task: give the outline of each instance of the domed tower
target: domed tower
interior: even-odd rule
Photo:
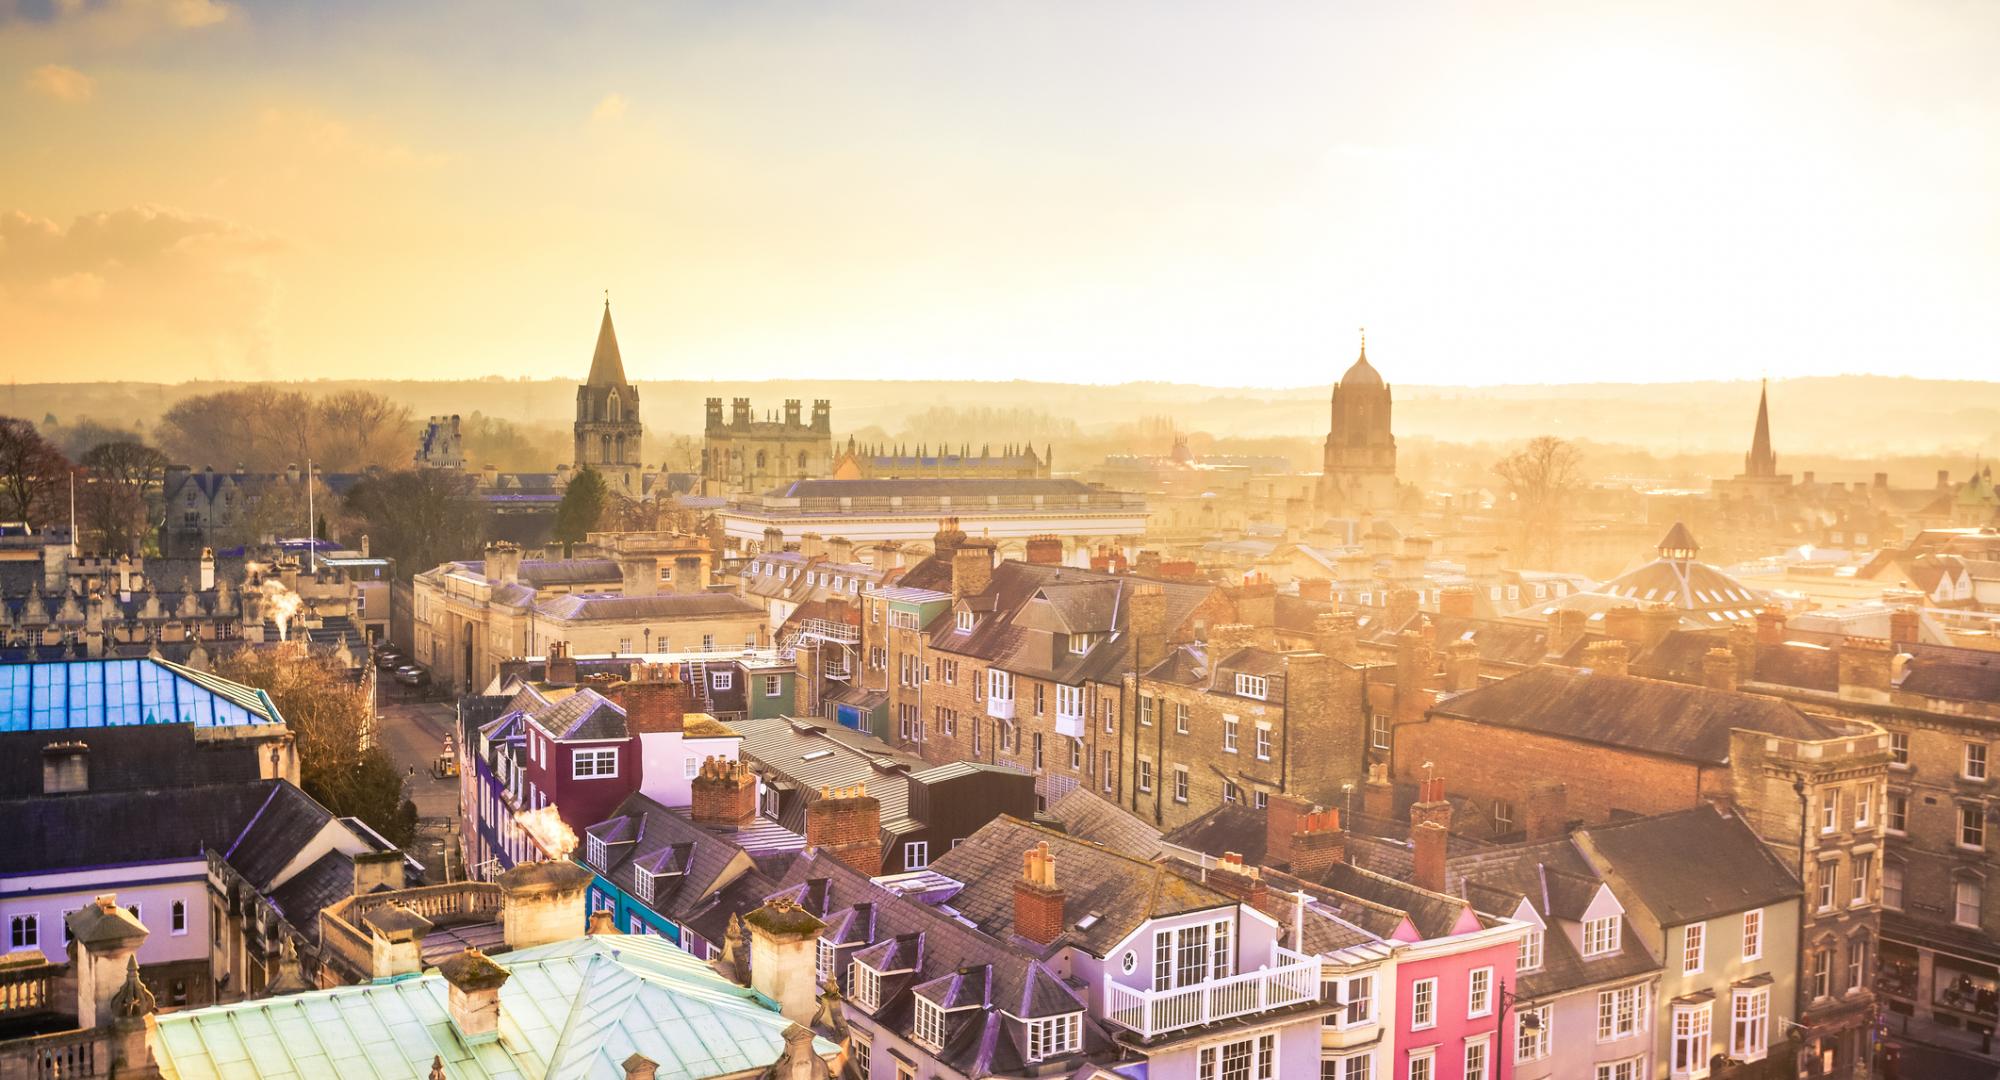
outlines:
[[[627,382],[609,308],[607,297],[587,382],[578,386],[574,462],[577,469],[587,464],[601,472],[609,489],[633,497],[640,495],[642,426],[639,417],[639,399],[636,386]]]
[[[1359,357],[1336,384],[1332,394],[1330,431],[1324,447],[1322,476],[1318,491],[1318,502],[1322,513],[1346,515],[1396,510],[1398,502],[1395,441],[1392,431],[1392,391],[1367,359],[1364,332]]]

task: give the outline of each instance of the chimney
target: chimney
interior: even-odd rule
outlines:
[[[1446,689],[1452,692],[1462,692],[1474,689],[1480,684],[1481,660],[1479,645],[1469,640],[1454,640],[1446,646],[1446,660],[1445,665]]]
[[[517,950],[578,937],[577,916],[585,912],[584,894],[593,877],[591,872],[573,862],[544,861],[517,865],[504,872],[496,879],[502,890],[501,912],[505,942],[510,949]]]
[[[438,964],[438,972],[448,984],[448,1011],[450,1020],[461,1040],[471,1046],[496,1041],[501,1013],[500,991],[511,974],[478,949],[470,948]]]
[[[626,1058],[621,1065],[625,1080],[656,1080],[658,1065],[655,1061],[636,1052]]]
[[[1892,610],[1889,617],[1889,641],[1892,646],[1919,642],[1920,613],[1915,607],[1903,606]]]
[[[797,1024],[812,1024],[819,1008],[816,966],[817,941],[827,925],[795,902],[782,897],[768,901],[742,918],[750,937],[750,961],[751,989],[778,1004],[780,1014]]]
[[[1259,575],[1255,580],[1246,578],[1244,584],[1236,591],[1236,621],[1251,627],[1261,628],[1276,626],[1276,586]]]
[[[1782,645],[1786,638],[1786,617],[1782,612],[1768,609],[1756,612],[1756,641],[1759,647]]]
[[[809,804],[806,810],[806,839],[809,845],[818,848],[866,876],[873,877],[882,873],[880,802],[866,793],[864,784],[850,788],[822,788],[820,798]]]
[[[1548,644],[1548,654],[1555,656],[1565,655],[1584,635],[1588,625],[1589,614],[1581,609],[1559,608],[1554,612],[1550,625]]]
[[[803,533],[800,539],[800,554],[808,559],[823,558],[826,554],[826,546],[822,535],[815,532]]]
[[[781,553],[784,549],[784,535],[783,530],[775,526],[764,528],[761,549],[761,554],[772,554]]]
[[[71,974],[75,978],[77,1026],[84,1029],[107,1027],[118,1017],[113,1003],[126,980],[128,965],[150,933],[128,910],[118,905],[114,893],[97,896],[93,903],[66,914],[64,920],[75,948]]]
[[[89,791],[89,747],[81,741],[66,741],[44,745],[42,752],[43,795],[53,795],[84,792]]]
[[[1432,639],[1422,631],[1430,629],[1427,623],[1424,628],[1404,630],[1396,635],[1395,708],[1398,718],[1405,722],[1413,722],[1421,718],[1431,699],[1424,691],[1436,668],[1435,648]]]
[[[1603,623],[1604,633],[1609,637],[1620,641],[1637,643],[1642,640],[1644,632],[1644,616],[1637,607],[1621,607],[1608,608],[1603,614]]]
[[[1708,649],[1703,658],[1703,684],[1711,690],[1732,691],[1737,689],[1739,676],[1738,661],[1735,652],[1725,647],[1716,647]]]
[[[1240,853],[1224,851],[1215,866],[1209,869],[1204,881],[1209,887],[1267,914],[1283,910],[1282,905],[1274,904],[1267,883],[1262,879],[1260,867],[1246,865]]]
[[[990,584],[993,569],[994,549],[989,542],[967,540],[963,542],[951,554],[951,591],[954,600],[983,593]]]
[[[1351,613],[1336,612],[1317,614],[1314,619],[1315,648],[1322,654],[1342,663],[1353,664],[1358,657],[1358,632],[1356,616]]]
[[[621,576],[621,594],[630,597],[648,597],[658,594],[659,578],[658,558],[628,556],[619,560],[618,565]]]
[[[625,711],[629,730],[637,734],[680,733],[683,729],[683,722],[688,706],[687,688],[680,680],[674,665],[664,663],[638,662],[631,665],[625,681],[611,688],[609,696]]]
[[[1624,640],[1594,641],[1585,647],[1584,666],[1595,673],[1622,676],[1628,673],[1629,646]]]
[[[1026,561],[1031,564],[1059,566],[1064,562],[1063,540],[1058,536],[1050,534],[1038,534],[1029,538],[1026,543]]]
[[[406,887],[405,858],[401,850],[392,849],[387,851],[361,853],[353,856],[353,895],[360,896],[380,890],[400,890]]]
[[[616,927],[615,914],[609,909],[591,911],[588,920],[586,933],[591,936],[599,936],[612,935],[620,933]]]
[[[507,541],[495,541],[485,545],[483,572],[488,582],[496,584],[514,584],[518,582],[521,557],[519,546]]]
[[[1362,792],[1363,814],[1381,821],[1388,821],[1394,817],[1394,787],[1388,776],[1388,762],[1371,762]]]
[[[841,564],[852,564],[854,560],[854,546],[852,541],[844,537],[834,537],[827,542],[827,555],[830,562]]]
[[[1274,793],[1269,796],[1266,808],[1266,844],[1264,861],[1269,865],[1281,867],[1292,863],[1292,842],[1294,834],[1299,831],[1299,822],[1316,808],[1313,804],[1294,795]]]
[[[1873,477],[1873,487],[1877,489],[1887,489],[1889,485],[1888,476],[1890,475],[1886,472],[1876,472]]]
[[[705,759],[697,775],[691,782],[691,820],[698,825],[741,826],[749,824],[757,818],[757,781],[754,773],[741,762],[712,756]]]
[[[1385,616],[1385,625],[1392,630],[1404,629],[1415,619],[1419,612],[1418,595],[1414,589],[1398,588],[1390,591]]]
[[[1063,933],[1065,925],[1065,892],[1056,884],[1054,862],[1048,843],[1043,841],[1023,854],[1023,872],[1014,885],[1014,928],[1017,935],[1046,947]]]
[[[1468,586],[1450,586],[1441,591],[1439,615],[1450,618],[1474,618],[1476,611],[1476,591]]]
[[[1300,820],[1291,842],[1290,864],[1292,873],[1302,878],[1317,879],[1332,866],[1346,860],[1346,838],[1336,809],[1314,811]]]
[[[1679,612],[1670,605],[1663,603],[1646,603],[1641,610],[1641,641],[1643,649],[1650,649],[1659,645],[1679,624]]]
[[[1445,871],[1452,806],[1445,798],[1443,778],[1432,776],[1420,781],[1419,800],[1411,805],[1410,814],[1413,855],[1412,883],[1433,892],[1444,892]]]
[[[213,590],[216,583],[216,568],[214,548],[205,546],[201,551],[199,562],[199,591],[206,592]],[[366,557],[367,537],[362,537],[363,556]]]
[[[360,534],[358,548],[359,554],[364,558],[371,557],[371,544],[369,534]]]
[[[1527,797],[1521,825],[1526,834],[1525,840],[1532,841],[1554,838],[1567,834],[1570,820],[1567,804],[1566,786],[1562,782],[1545,781],[1532,788]]]
[[[1221,663],[1240,650],[1256,644],[1257,628],[1249,624],[1231,623],[1209,627],[1206,644],[1208,661],[1211,667]]]
[[[1133,572],[1141,576],[1160,576],[1162,565],[1162,557],[1159,551],[1155,549],[1140,549],[1133,563]]]
[[[1816,480],[1816,473],[1812,470],[1807,470],[1802,473],[1802,484],[1806,486],[1810,486],[1814,484]]]
[[[572,687],[578,684],[578,672],[576,660],[570,654],[567,641],[554,641],[547,644],[544,681],[551,687]]]
[[[1936,476],[1936,489],[1943,490],[1949,489],[1950,485],[1949,478],[1949,472],[1945,469],[1938,469]]]
[[[361,921],[369,934],[371,949],[371,976],[379,981],[421,971],[423,966],[421,951],[424,938],[435,927],[432,922],[405,905],[392,901],[375,907],[362,916]]]
[[[1845,700],[1885,703],[1889,700],[1895,655],[1888,643],[1879,639],[1847,637],[1836,648],[1838,668],[1838,695]]]
[[[1326,578],[1302,578],[1296,582],[1299,598],[1304,601],[1315,602],[1331,602],[1333,580]]]
[[[1127,631],[1131,635],[1133,669],[1142,676],[1166,657],[1167,652],[1166,599],[1163,585],[1145,583],[1134,586],[1127,614]]]

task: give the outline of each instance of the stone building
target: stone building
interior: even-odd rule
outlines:
[[[703,495],[760,494],[793,481],[828,477],[833,471],[834,460],[830,422],[830,400],[815,400],[810,420],[803,419],[801,399],[786,399],[782,420],[772,415],[761,421],[754,419],[749,398],[735,398],[725,423],[722,398],[707,398],[701,468]]]
[[[1365,511],[1380,512],[1396,510],[1400,502],[1396,473],[1396,450],[1392,427],[1392,391],[1367,359],[1364,336],[1359,357],[1334,387],[1331,403],[1331,428],[1324,445],[1322,473],[1318,491],[1319,510],[1324,514],[1355,516]]]
[[[1040,454],[1029,444],[1003,446],[996,454],[989,445],[981,445],[976,455],[969,444],[953,447],[858,446],[852,437],[835,460],[829,474],[832,479],[970,478],[1047,479],[1051,477],[1052,449],[1046,446]]]
[[[642,448],[643,426],[640,419],[640,404],[637,386],[628,382],[624,371],[607,298],[587,380],[578,387],[573,462],[578,469],[587,464],[603,474],[609,490],[634,498],[642,494]]]
[[[464,469],[465,461],[461,431],[461,419],[459,415],[432,415],[419,437],[418,447],[413,457],[413,465],[417,468],[433,468],[453,470]]]

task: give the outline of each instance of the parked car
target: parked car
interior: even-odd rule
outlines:
[[[428,671],[419,665],[413,664],[406,664],[397,668],[395,672],[395,679],[402,685],[415,688],[428,685],[430,678]]]
[[[384,671],[392,671],[406,664],[407,660],[401,653],[394,650],[382,650],[376,654],[374,661],[377,668]]]

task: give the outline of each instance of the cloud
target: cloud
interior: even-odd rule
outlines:
[[[184,28],[197,28],[213,25],[228,19],[234,10],[227,5],[208,0],[166,0],[163,6],[166,17],[174,25]]]
[[[601,124],[614,122],[622,118],[627,109],[628,101],[621,93],[609,92],[593,108],[591,116],[592,122]]]
[[[285,161],[334,161],[383,170],[435,169],[447,160],[447,155],[419,150],[359,128],[345,120],[319,110],[264,108],[258,114],[258,133],[271,141],[271,146]]]
[[[89,101],[94,94],[95,80],[81,71],[58,64],[46,64],[32,70],[23,82],[31,93],[67,104],[81,104]]]
[[[120,48],[154,41],[165,35],[208,28],[239,19],[239,8],[222,0],[42,0],[35,2],[0,0],[0,30],[17,38],[16,43],[41,47]]]

